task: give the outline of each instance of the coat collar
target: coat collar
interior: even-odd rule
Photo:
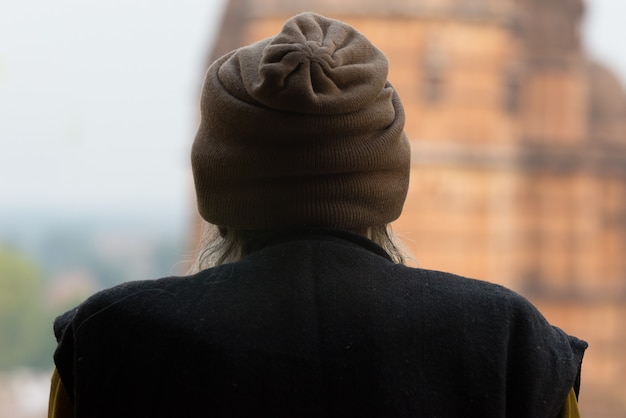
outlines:
[[[390,261],[393,261],[389,254],[381,247],[377,244],[363,236],[353,233],[334,229],[311,227],[302,227],[283,230],[273,233],[267,235],[262,238],[254,240],[248,243],[248,253],[250,254],[275,245],[296,241],[321,241],[342,242],[361,247],[367,250],[385,258]]]

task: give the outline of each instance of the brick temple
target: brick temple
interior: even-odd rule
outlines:
[[[407,115],[406,130],[412,145],[412,178],[404,214],[394,225],[394,231],[403,238],[420,267],[448,271],[505,285],[522,293],[537,304],[551,322],[591,343],[584,362],[581,410],[587,417],[626,417],[626,275],[626,96],[619,80],[606,68],[591,59],[582,46],[580,28],[586,7],[580,0],[232,0],[226,5],[220,31],[210,56],[210,61],[235,48],[275,34],[287,18],[301,11],[312,11],[346,21],[362,32],[387,55],[390,63],[389,79],[403,99]]]

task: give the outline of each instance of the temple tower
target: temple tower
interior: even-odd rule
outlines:
[[[352,24],[384,51],[390,62],[389,79],[401,95],[407,114],[406,130],[412,145],[412,172],[409,194],[402,217],[394,223],[394,229],[402,236],[421,267],[444,270],[510,286],[532,299],[552,322],[590,341],[591,348],[586,356],[583,384],[583,414],[598,417],[626,414],[625,393],[626,305],[626,96],[619,80],[603,66],[590,60],[580,43],[580,26],[585,10],[581,0],[230,0],[225,10],[221,31],[209,60],[238,47],[276,33],[287,18],[301,11],[314,11]]]

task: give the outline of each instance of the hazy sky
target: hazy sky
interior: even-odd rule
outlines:
[[[197,123],[197,100],[206,57],[221,9],[222,0],[0,0],[0,217],[12,210],[127,212],[151,211],[176,215],[186,211],[193,196],[188,154]],[[626,80],[626,25],[622,22],[626,12],[626,0],[591,0],[584,28],[585,42],[590,53],[619,73],[622,80]]]
[[[43,211],[143,211],[168,212],[184,210],[192,195],[188,164],[188,152],[197,122],[197,99],[208,51],[222,2],[208,0],[21,0],[17,1],[0,0],[0,216],[12,208],[35,208]]]

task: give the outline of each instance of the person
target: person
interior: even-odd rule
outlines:
[[[586,343],[550,325],[532,304],[519,295],[499,285],[404,265],[404,254],[388,225],[401,214],[409,184],[410,148],[404,129],[405,114],[399,96],[387,79],[389,65],[383,53],[362,34],[345,23],[309,12],[289,18],[278,35],[230,52],[212,64],[206,74],[201,101],[201,120],[191,154],[199,214],[210,224],[196,272],[186,276],[125,283],[100,292],[56,319],[54,326],[57,342],[50,408],[52,417],[482,417],[576,417],[580,370]]]

